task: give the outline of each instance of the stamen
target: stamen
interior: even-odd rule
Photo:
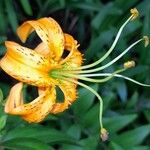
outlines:
[[[132,20],[136,19],[139,15],[139,13],[137,9],[135,8],[134,8],[130,10],[130,12],[132,15]]]
[[[83,73],[90,73],[99,71],[104,69],[108,67],[113,64],[128,52],[129,50],[140,42],[144,40],[146,40],[142,38],[138,40],[131,45],[126,49],[118,56],[108,63],[100,67],[94,69],[86,70],[77,71],[73,71],[73,73],[78,73],[76,74]]]
[[[99,64],[107,58],[114,49],[116,45],[123,30],[129,21],[134,20],[139,14],[137,9],[135,8],[130,10],[131,14],[131,15],[120,28],[112,45],[109,50],[108,50],[104,56],[95,62],[91,64],[87,65],[77,68],[75,69],[78,70],[85,69],[93,67]]]
[[[100,136],[102,140],[103,142],[104,140],[104,142],[108,140],[108,134],[109,134],[107,130],[104,128],[103,127],[100,131],[101,135],[100,133]]]
[[[108,133],[106,129],[104,128],[103,127],[102,119],[103,107],[103,101],[101,97],[95,90],[88,86],[80,82],[76,81],[75,80],[62,77],[61,79],[64,80],[71,82],[72,82],[81,86],[87,89],[93,93],[98,99],[100,103],[99,114],[99,119],[100,127],[101,137],[103,141],[106,141],[108,138]]]
[[[125,79],[126,80],[130,81],[138,85],[145,87],[150,87],[150,84],[145,84],[140,82],[133,79],[120,74],[115,74],[114,77],[121,78]],[[99,77],[102,76],[100,77],[112,76],[112,74],[110,73],[98,73],[96,74],[85,74],[84,77]],[[83,76],[82,74],[81,76]]]
[[[135,62],[133,61],[129,61],[124,63],[124,68],[129,69],[127,68],[135,67]]]
[[[144,45],[146,48],[149,44],[149,37],[147,36],[143,36],[144,42],[145,42]]]
[[[83,74],[79,75],[67,73],[65,73],[61,72],[63,73],[60,72],[59,74],[65,77],[68,77],[82,80],[90,82],[101,83],[105,82],[113,78],[115,74],[117,74],[125,71],[127,68],[123,68],[123,69],[118,70],[112,73],[111,76],[109,76],[103,79],[95,79],[84,77],[84,74],[82,75]]]

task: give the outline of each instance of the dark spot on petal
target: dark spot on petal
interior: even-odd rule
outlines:
[[[46,37],[49,38],[48,34],[46,32]]]
[[[37,26],[42,30],[43,30],[41,26]]]
[[[32,53],[29,54],[32,56],[34,56],[34,54]]]

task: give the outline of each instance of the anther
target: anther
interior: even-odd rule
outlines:
[[[130,10],[130,12],[132,15],[132,19],[130,20],[132,20],[136,19],[139,15],[139,13],[137,9],[135,8],[134,8]]]
[[[109,134],[107,130],[104,128],[103,127],[100,131],[100,136],[103,142],[107,141],[108,139],[108,134]]]
[[[133,67],[135,67],[135,62],[133,61],[128,61],[124,63],[124,68],[127,69]]]
[[[147,36],[143,36],[144,44],[144,45],[146,48],[149,44],[149,37]]]

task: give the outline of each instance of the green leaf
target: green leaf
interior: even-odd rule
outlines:
[[[141,144],[150,133],[150,125],[145,125],[141,127],[139,127],[137,128],[126,132],[121,134],[112,140],[117,143],[123,147],[124,147],[125,144],[127,150],[128,149],[135,147],[137,145]]]
[[[113,13],[114,14],[119,14],[120,15],[121,14],[121,10],[120,10],[114,6],[112,2],[110,4],[109,2],[106,6],[105,4],[100,10],[99,8],[99,13],[96,15],[92,21],[92,24],[93,28],[98,29],[108,16],[109,15]]]
[[[121,146],[114,142],[109,143],[111,144],[112,150],[124,150]]]
[[[82,147],[77,146],[73,145],[70,145],[64,144],[61,148],[60,150],[83,150]]]
[[[87,11],[87,10],[90,11],[99,11],[101,5],[99,4],[101,3],[95,4],[97,3],[89,3],[85,2],[81,2],[79,3],[71,3],[69,6],[72,8],[76,8],[83,9]]]
[[[145,116],[149,123],[150,123],[150,117],[149,113],[150,115],[150,110],[148,109],[149,110],[145,110],[144,113]]]
[[[3,114],[4,115],[0,115],[0,131],[5,127],[7,118],[7,115]]]
[[[98,148],[96,148],[98,143],[97,142],[97,137],[95,136],[91,136],[88,138],[84,139],[80,141],[80,143],[82,146],[83,150],[95,150]]]
[[[46,150],[53,150],[53,148],[52,148],[47,144],[39,140],[32,138],[15,138],[17,139],[13,139],[3,143],[3,146],[7,148],[8,147],[14,148],[14,150],[16,146],[18,150],[18,148],[23,148],[23,150],[43,150],[41,149]]]
[[[139,65],[136,67],[126,71],[125,75],[130,76],[132,76],[144,73],[148,71],[149,69],[149,67],[145,65]]]
[[[135,147],[131,150],[150,150],[150,146],[137,146],[139,147]]]
[[[127,1],[121,0],[117,0],[114,2],[115,6],[118,6],[116,7],[121,8],[123,12],[125,12],[129,9],[130,9],[136,4],[138,0],[130,1],[132,0],[125,0]],[[123,7],[122,8],[122,6],[123,6]]]
[[[125,83],[123,82],[117,82],[116,85],[117,83],[116,87],[117,85],[117,91],[120,98],[122,102],[125,102],[127,99],[127,88]]]
[[[5,2],[7,14],[9,21],[10,24],[14,32],[16,32],[16,29],[18,25],[18,22],[15,10],[14,11],[13,1],[11,0],[6,0]]]
[[[99,127],[99,120],[98,116],[99,112],[99,104],[97,104],[90,109],[89,110],[84,116],[83,118],[80,118],[80,120],[82,124],[84,127],[85,128],[92,128],[94,132],[94,129],[96,132]]]
[[[63,9],[65,6],[65,0],[59,0],[60,5]]]
[[[36,127],[24,127],[16,128],[10,131],[3,137],[2,141],[5,142],[13,139],[20,138],[35,138],[42,141],[46,143],[56,143],[58,142],[71,143],[75,144],[74,138],[73,138],[66,134],[60,131],[58,131],[54,129],[50,129],[45,127],[38,126]]]
[[[0,45],[0,57],[2,54],[3,56],[6,51],[6,47],[2,45]]]
[[[6,20],[7,20],[5,16],[5,9],[3,3],[4,2],[1,2],[0,7],[0,32],[1,34],[5,34],[7,25]]]
[[[86,138],[79,141],[80,145],[81,146],[69,145],[65,145],[67,144],[63,145],[63,148],[60,150],[96,150],[97,148],[97,144],[98,146],[97,140],[99,143],[99,138],[92,136],[88,137],[90,138]]]
[[[97,36],[99,37],[95,37],[92,39],[87,51],[85,52],[85,56],[86,60],[85,63],[89,63],[90,60],[93,59],[94,56],[98,56],[98,58],[102,57],[101,55],[100,57],[98,53],[102,51],[103,46],[109,44],[109,43],[113,38],[113,37],[116,33],[115,34],[116,29],[114,28],[110,28],[109,30],[101,32],[102,33]]]
[[[2,103],[3,99],[3,94],[1,88],[0,90],[0,105]]]
[[[78,140],[80,139],[81,135],[81,129],[79,125],[75,124],[76,125],[73,125],[69,128],[67,132],[68,134],[69,135],[74,138]]]
[[[137,103],[139,94],[135,91],[132,96],[129,100],[126,106],[127,108],[131,108],[131,109],[135,108],[136,104]]]
[[[0,36],[0,44],[4,43],[6,41],[7,37],[5,36]]]
[[[32,15],[33,14],[32,9],[30,3],[30,1],[28,0],[20,0],[22,6],[24,10],[28,15]]]
[[[105,118],[103,118],[103,120],[105,128],[107,128],[109,131],[111,133],[119,131],[121,129],[122,129],[129,124],[134,121],[137,117],[137,115],[135,114],[130,114],[132,115],[117,116]]]
[[[3,92],[3,96],[6,97],[8,96],[10,88],[10,85],[8,83],[4,82],[0,82],[0,87]]]

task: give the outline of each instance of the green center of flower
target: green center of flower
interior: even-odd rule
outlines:
[[[52,69],[54,70],[49,71],[49,76],[55,79],[59,78],[60,76],[59,72],[61,71],[57,69]]]
[[[56,68],[49,71],[49,75],[50,77],[55,79],[59,79],[65,76],[65,74],[69,74],[71,72],[72,75],[73,72],[72,71],[76,69],[75,68],[71,68],[69,65],[69,64],[66,63],[62,65],[61,68],[57,68],[56,70]]]

